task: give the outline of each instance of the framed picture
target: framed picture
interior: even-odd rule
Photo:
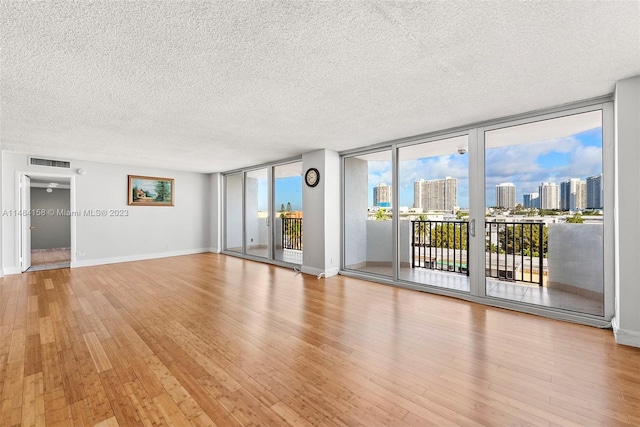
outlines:
[[[154,177],[129,175],[128,178],[128,205],[141,206],[174,206],[174,179]]]

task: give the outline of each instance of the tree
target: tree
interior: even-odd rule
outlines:
[[[533,224],[523,223],[516,226],[510,226],[500,227],[498,233],[498,247],[497,249],[499,253],[516,254],[523,254],[527,256],[539,257],[540,253],[540,227],[542,227],[542,248],[543,256],[547,258],[548,250],[548,227],[541,224]],[[492,246],[491,251],[495,252]]]
[[[436,224],[431,230],[429,238],[430,246],[435,247],[454,249],[467,249],[467,222],[449,222],[442,224]]]
[[[287,204],[287,212],[292,212],[292,209],[291,204],[289,201]]]
[[[155,200],[161,202],[166,202],[171,201],[171,191],[170,184],[165,181],[157,181],[155,185],[156,194]]]
[[[380,208],[376,213],[375,218],[375,220],[385,220],[389,219],[386,214],[386,210],[384,208]]]
[[[566,219],[566,223],[574,223],[581,224],[585,221],[584,220],[580,214],[574,214],[573,217],[569,217]]]
[[[282,203],[280,209],[280,211],[281,213],[285,211],[285,208],[284,203]]]

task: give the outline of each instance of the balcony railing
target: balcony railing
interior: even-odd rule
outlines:
[[[422,268],[456,272],[468,275],[468,253],[467,249],[468,235],[468,223],[463,221],[428,221],[416,220],[412,222],[411,261],[412,268]]]
[[[503,280],[514,281],[543,285],[544,269],[543,261],[547,254],[547,229],[543,223],[498,222],[487,222],[485,227],[487,260],[486,267],[486,276]]]
[[[545,272],[544,259],[547,255],[547,228],[541,223],[499,222],[486,222],[486,261],[485,268],[486,276],[500,280],[533,283],[542,286]],[[411,268],[422,268],[468,274],[469,253],[467,247],[469,238],[467,221],[412,221],[411,258]]]
[[[282,245],[283,249],[301,250],[303,249],[302,240],[302,218],[282,218]]]

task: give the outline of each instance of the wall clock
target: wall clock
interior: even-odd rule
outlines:
[[[318,184],[320,179],[320,175],[319,171],[315,168],[311,168],[306,171],[305,176],[305,183],[310,187],[314,187]]]

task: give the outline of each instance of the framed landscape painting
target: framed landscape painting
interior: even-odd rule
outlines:
[[[174,206],[174,179],[154,177],[129,175],[128,178],[128,205],[149,206]]]

